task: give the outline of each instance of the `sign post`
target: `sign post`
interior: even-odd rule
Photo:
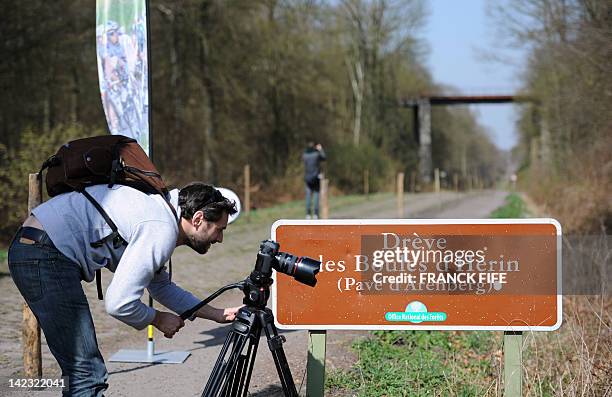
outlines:
[[[522,332],[505,331],[504,336],[504,397],[522,397],[522,347],[523,339]]]
[[[307,370],[307,390],[306,395],[309,397],[324,397],[325,375],[326,345],[326,331],[322,330],[312,330],[308,332],[309,338],[308,347]]]

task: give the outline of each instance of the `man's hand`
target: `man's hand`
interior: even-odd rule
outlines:
[[[221,313],[221,314],[218,319],[214,320],[220,323],[226,323],[230,322],[234,320],[239,310],[239,309],[244,306],[240,306],[238,307],[219,309]]]
[[[184,326],[184,321],[178,316],[172,313],[166,312],[161,312],[156,310],[156,314],[154,319],[151,324],[163,333],[166,338],[172,338],[177,331]]]
[[[208,319],[220,323],[227,323],[233,321],[235,318],[239,309],[244,306],[221,309],[215,308],[209,305],[206,305],[196,312],[196,316],[202,318]]]

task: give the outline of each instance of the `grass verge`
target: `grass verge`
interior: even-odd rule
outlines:
[[[357,363],[348,371],[332,371],[326,379],[327,395],[347,395],[347,391],[351,391],[350,395],[369,396],[482,396],[496,391],[499,377],[499,360],[491,359],[491,351],[501,356],[499,335],[487,332],[386,331],[373,331],[370,338],[354,343],[353,348],[359,356]]]
[[[490,218],[523,218],[529,216],[526,205],[519,195],[515,193],[510,193],[505,199],[505,204],[495,210],[490,214]]]
[[[9,274],[7,260],[8,254],[7,250],[3,249],[0,249],[0,275]]]

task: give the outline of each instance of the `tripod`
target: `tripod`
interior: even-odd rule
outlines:
[[[191,309],[181,315],[183,319],[190,318],[199,309],[227,290],[237,288],[244,292],[243,307],[239,310],[230,330],[203,392],[202,397],[227,396],[246,396],[254,365],[262,329],[265,333],[269,348],[272,354],[285,396],[297,397],[298,395],[282,345],[286,340],[284,336],[279,335],[274,323],[274,318],[271,310],[266,307],[270,292],[269,288],[272,283],[272,278],[254,270],[248,278],[241,282],[225,286]]]
[[[266,307],[272,283],[272,270],[291,276],[297,281],[312,287],[316,285],[316,276],[320,268],[320,262],[307,257],[299,257],[279,251],[280,244],[271,240],[266,240],[261,243],[254,269],[244,281],[223,287],[201,302],[181,315],[184,320],[191,317],[202,307],[227,290],[237,288],[244,292],[243,302],[245,306],[240,309],[234,321],[208,381],[202,394],[203,397],[230,396],[246,396],[254,365],[262,329],[266,335],[268,346],[272,354],[285,396],[294,397],[298,395],[282,346],[285,341],[284,336],[278,335],[271,310]]]

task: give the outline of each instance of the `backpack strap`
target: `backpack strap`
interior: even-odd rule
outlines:
[[[41,168],[37,174],[37,177],[40,182],[42,179],[42,174],[44,170],[52,166],[56,166],[60,164],[61,164],[61,159],[55,155],[53,155],[46,160],[45,160],[41,167]]]
[[[113,242],[113,248],[116,249],[120,248],[122,246],[127,246],[127,243],[120,235],[117,227],[97,201],[84,189],[78,191],[83,194],[94,206],[99,212],[111,229],[112,233],[105,237],[95,242],[90,243],[91,248],[99,248],[105,243],[110,240]]]
[[[164,200],[170,209],[173,214],[177,224],[180,223],[180,219],[177,212],[170,201],[170,195],[168,191],[165,191],[161,196]],[[172,281],[172,260],[170,257],[169,262],[169,281]]]
[[[95,242],[90,243],[91,248],[101,248],[106,241],[112,240],[113,248],[116,249],[122,246],[127,246],[127,243],[120,235],[117,227],[97,201],[84,189],[77,190],[85,196],[98,211],[112,230],[112,233],[105,237]],[[96,283],[98,298],[99,300],[103,300],[102,286],[101,281],[101,269],[96,269]]]
[[[119,154],[119,142],[113,146],[112,151],[112,162],[109,182],[108,186],[109,188],[113,187],[116,182],[117,175],[123,171],[123,165],[121,164],[121,160]]]
[[[99,269],[97,269],[95,273],[96,282],[97,294],[99,300],[103,300],[102,284],[101,279],[101,270]]]

